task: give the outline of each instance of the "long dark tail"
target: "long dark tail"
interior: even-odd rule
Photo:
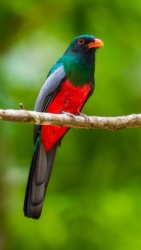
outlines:
[[[54,146],[50,151],[46,152],[42,143],[43,142],[38,142],[38,144],[34,153],[33,156],[30,169],[27,185],[26,190],[24,204],[24,213],[26,217],[30,217],[34,219],[38,219],[40,217],[44,200],[45,195],[47,186],[49,181],[54,161],[56,153],[58,147],[58,143],[54,145]]]

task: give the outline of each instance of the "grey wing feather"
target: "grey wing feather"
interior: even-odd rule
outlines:
[[[35,105],[34,110],[38,112],[44,112],[48,109],[47,108],[51,102],[54,98],[57,93],[59,88],[61,87],[61,83],[62,83],[66,76],[63,65],[61,66],[52,73],[46,80],[44,84],[41,89],[36,101]],[[37,134],[40,127],[39,125],[35,125],[34,128],[34,141],[36,140]]]
[[[58,90],[58,86],[59,87],[61,82],[62,82],[66,75],[63,66],[61,66],[52,73],[47,79],[41,89],[35,104],[34,110],[38,112],[42,112],[45,111],[50,101],[51,94]]]

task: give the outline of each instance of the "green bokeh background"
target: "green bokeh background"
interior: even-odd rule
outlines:
[[[137,250],[141,248],[141,129],[135,129],[117,132],[113,132],[94,130],[79,130],[71,129],[62,142],[57,155],[51,179],[49,184],[41,218],[36,221],[24,217],[22,210],[26,183],[33,149],[33,126],[29,125],[0,122],[0,249],[9,250],[39,249],[60,250],[90,249],[101,250]],[[74,37],[81,34],[93,34],[104,42],[105,46],[97,52],[96,71],[95,75],[96,83],[95,92],[82,111],[88,115],[114,116],[141,113],[141,2],[137,0],[132,1],[124,0],[117,0],[113,1],[107,0],[75,0],[59,1],[55,0],[41,1],[33,0],[9,1],[1,0],[0,7],[0,109],[18,109],[21,101],[27,110],[33,110],[36,98],[50,68],[56,60],[60,57]]]

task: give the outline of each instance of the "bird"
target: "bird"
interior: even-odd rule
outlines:
[[[37,98],[34,109],[35,111],[40,112],[59,114],[63,113],[75,115],[81,115],[81,111],[84,105],[92,94],[94,90],[95,82],[94,78],[95,66],[95,54],[96,50],[104,45],[101,40],[92,35],[80,35],[73,39],[63,55],[52,67],[48,74],[44,84],[41,89]],[[49,182],[55,158],[57,150],[60,144],[62,139],[69,129],[70,128],[62,126],[40,125],[34,125],[34,149],[25,193],[24,206],[24,215],[29,218],[38,219],[40,218],[47,187]]]

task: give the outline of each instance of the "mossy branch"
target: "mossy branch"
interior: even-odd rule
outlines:
[[[28,111],[23,109],[21,110],[4,110],[0,109],[0,120],[4,121],[13,122],[25,123],[32,124],[48,125],[63,126],[74,128],[93,129],[110,130],[114,131],[132,128],[141,128],[141,114],[134,114],[125,116],[113,117],[105,117],[91,116],[87,117],[79,116],[71,116],[64,114],[59,114],[43,113],[32,111]]]

